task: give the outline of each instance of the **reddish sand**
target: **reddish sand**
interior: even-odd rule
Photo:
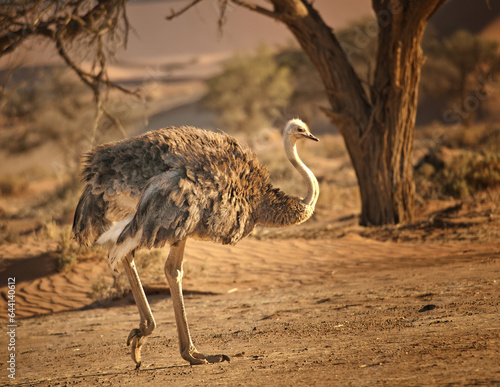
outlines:
[[[143,349],[143,369],[135,371],[125,343],[129,330],[138,325],[138,312],[131,298],[94,303],[89,295],[92,285],[102,278],[110,278],[104,260],[90,257],[63,273],[55,273],[54,246],[43,242],[30,241],[2,246],[2,285],[7,285],[7,276],[16,278],[16,379],[14,384],[45,386],[78,384],[87,385],[221,385],[464,385],[477,384],[492,385],[500,382],[500,313],[500,251],[496,242],[403,243],[381,242],[350,233],[343,237],[311,240],[299,239],[245,240],[231,247],[190,240],[186,252],[186,303],[194,340],[202,350],[225,353],[232,358],[231,363],[193,367],[186,364],[178,354],[174,317],[165,281],[156,279],[146,283],[158,327]],[[5,355],[2,362],[2,380],[7,381]],[[0,346],[6,349],[8,337],[2,335]],[[6,301],[2,298],[2,310],[6,318]],[[496,217],[491,226],[499,228]],[[0,289],[5,298],[7,288]]]

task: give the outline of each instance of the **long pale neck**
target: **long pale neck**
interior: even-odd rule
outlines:
[[[319,187],[318,182],[311,170],[303,163],[298,155],[295,142],[287,135],[284,140],[284,146],[286,155],[289,160],[296,169],[303,177],[307,185],[307,189],[308,189],[306,197],[302,201],[304,204],[313,208],[315,207],[319,194]]]

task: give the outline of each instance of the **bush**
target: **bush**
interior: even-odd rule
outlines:
[[[112,281],[110,281],[102,275],[91,286],[91,291],[89,295],[92,299],[101,305],[105,305],[109,304],[112,300],[121,298],[125,295],[130,291],[130,286],[126,276],[123,272],[117,275],[114,275]]]
[[[420,88],[422,96],[426,95],[443,102],[443,121],[452,124],[461,124],[467,126],[471,126],[478,114],[485,110],[484,101],[491,96],[493,88],[497,83],[493,80],[500,71],[500,58],[498,42],[488,40],[464,30],[459,30],[450,36],[440,39],[426,37],[423,43],[424,51],[429,58],[422,68]]]
[[[459,157],[447,168],[442,171],[443,185],[443,193],[458,198],[465,198],[471,196],[477,192],[488,188],[492,188],[500,185],[500,155],[491,153],[487,154],[467,153]]]
[[[275,58],[279,65],[291,69],[293,90],[287,109],[291,116],[299,117],[305,121],[311,126],[318,122],[325,121],[329,118],[318,112],[318,106],[329,106],[324,86],[317,70],[304,52],[296,48],[287,48],[277,54]]]
[[[8,141],[2,141],[2,148],[14,153],[28,151],[50,141],[55,141],[64,147],[68,145],[75,145],[85,140],[88,133],[80,128],[88,127],[89,116],[95,114],[91,93],[78,79],[71,77],[68,73],[58,69],[44,71],[36,78],[22,87],[13,88],[2,110],[2,115],[6,123],[5,128],[11,128],[7,133]]]
[[[222,73],[208,80],[208,91],[204,99],[204,105],[210,110],[215,111],[218,115],[219,125],[226,130],[251,133],[258,129],[270,126],[272,120],[279,115],[279,109],[285,108],[288,104],[293,90],[290,68],[279,66],[272,54],[265,46],[261,46],[254,55],[236,55],[224,63]]]
[[[28,183],[24,177],[8,175],[6,176],[0,176],[0,197],[5,196],[11,196],[16,195],[24,191],[28,187]]]
[[[460,148],[478,151],[483,150],[489,152],[500,152],[500,127],[493,125],[476,125],[472,127],[458,127],[450,132],[443,140],[443,145],[453,148]]]
[[[57,252],[58,252],[57,271],[62,272],[68,270],[76,264],[78,259],[78,248],[75,243],[71,237],[71,230],[68,228],[64,228],[60,230]]]
[[[415,173],[415,179],[418,193],[425,198],[436,196],[441,197],[452,197],[458,199],[465,199],[483,190],[500,186],[500,154],[496,152],[485,152],[481,153],[473,152],[463,152],[458,156],[445,162],[434,154],[425,156],[427,161],[420,164]]]

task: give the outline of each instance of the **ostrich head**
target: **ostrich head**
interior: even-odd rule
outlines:
[[[283,135],[285,139],[291,139],[294,143],[301,139],[310,139],[315,141],[319,141],[319,139],[313,135],[311,133],[308,127],[304,122],[299,119],[292,119],[286,124]]]

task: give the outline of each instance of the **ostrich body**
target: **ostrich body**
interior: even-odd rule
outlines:
[[[287,157],[303,177],[307,185],[307,196],[302,199],[290,196],[272,186],[266,168],[260,165],[254,153],[241,145],[232,137],[191,127],[176,127],[151,131],[133,138],[97,147],[86,155],[84,173],[85,187],[76,210],[73,227],[74,238],[82,245],[103,244],[110,246],[108,261],[113,270],[121,262],[128,277],[140,315],[140,327],[130,332],[126,343],[132,346],[132,357],[138,368],[141,363],[140,348],[156,325],[134,264],[133,254],[136,249],[158,247],[170,244],[170,251],[165,266],[165,274],[170,288],[178,332],[181,356],[192,364],[214,363],[230,359],[224,355],[205,355],[197,351],[191,340],[182,296],[183,256],[186,239],[190,237],[227,244],[234,244],[250,233],[256,224],[273,227],[291,226],[306,221],[313,213],[319,192],[317,181],[313,174],[301,161],[296,150],[296,141],[306,138],[318,141],[302,121],[296,119],[288,122],[284,131],[284,146]]]

